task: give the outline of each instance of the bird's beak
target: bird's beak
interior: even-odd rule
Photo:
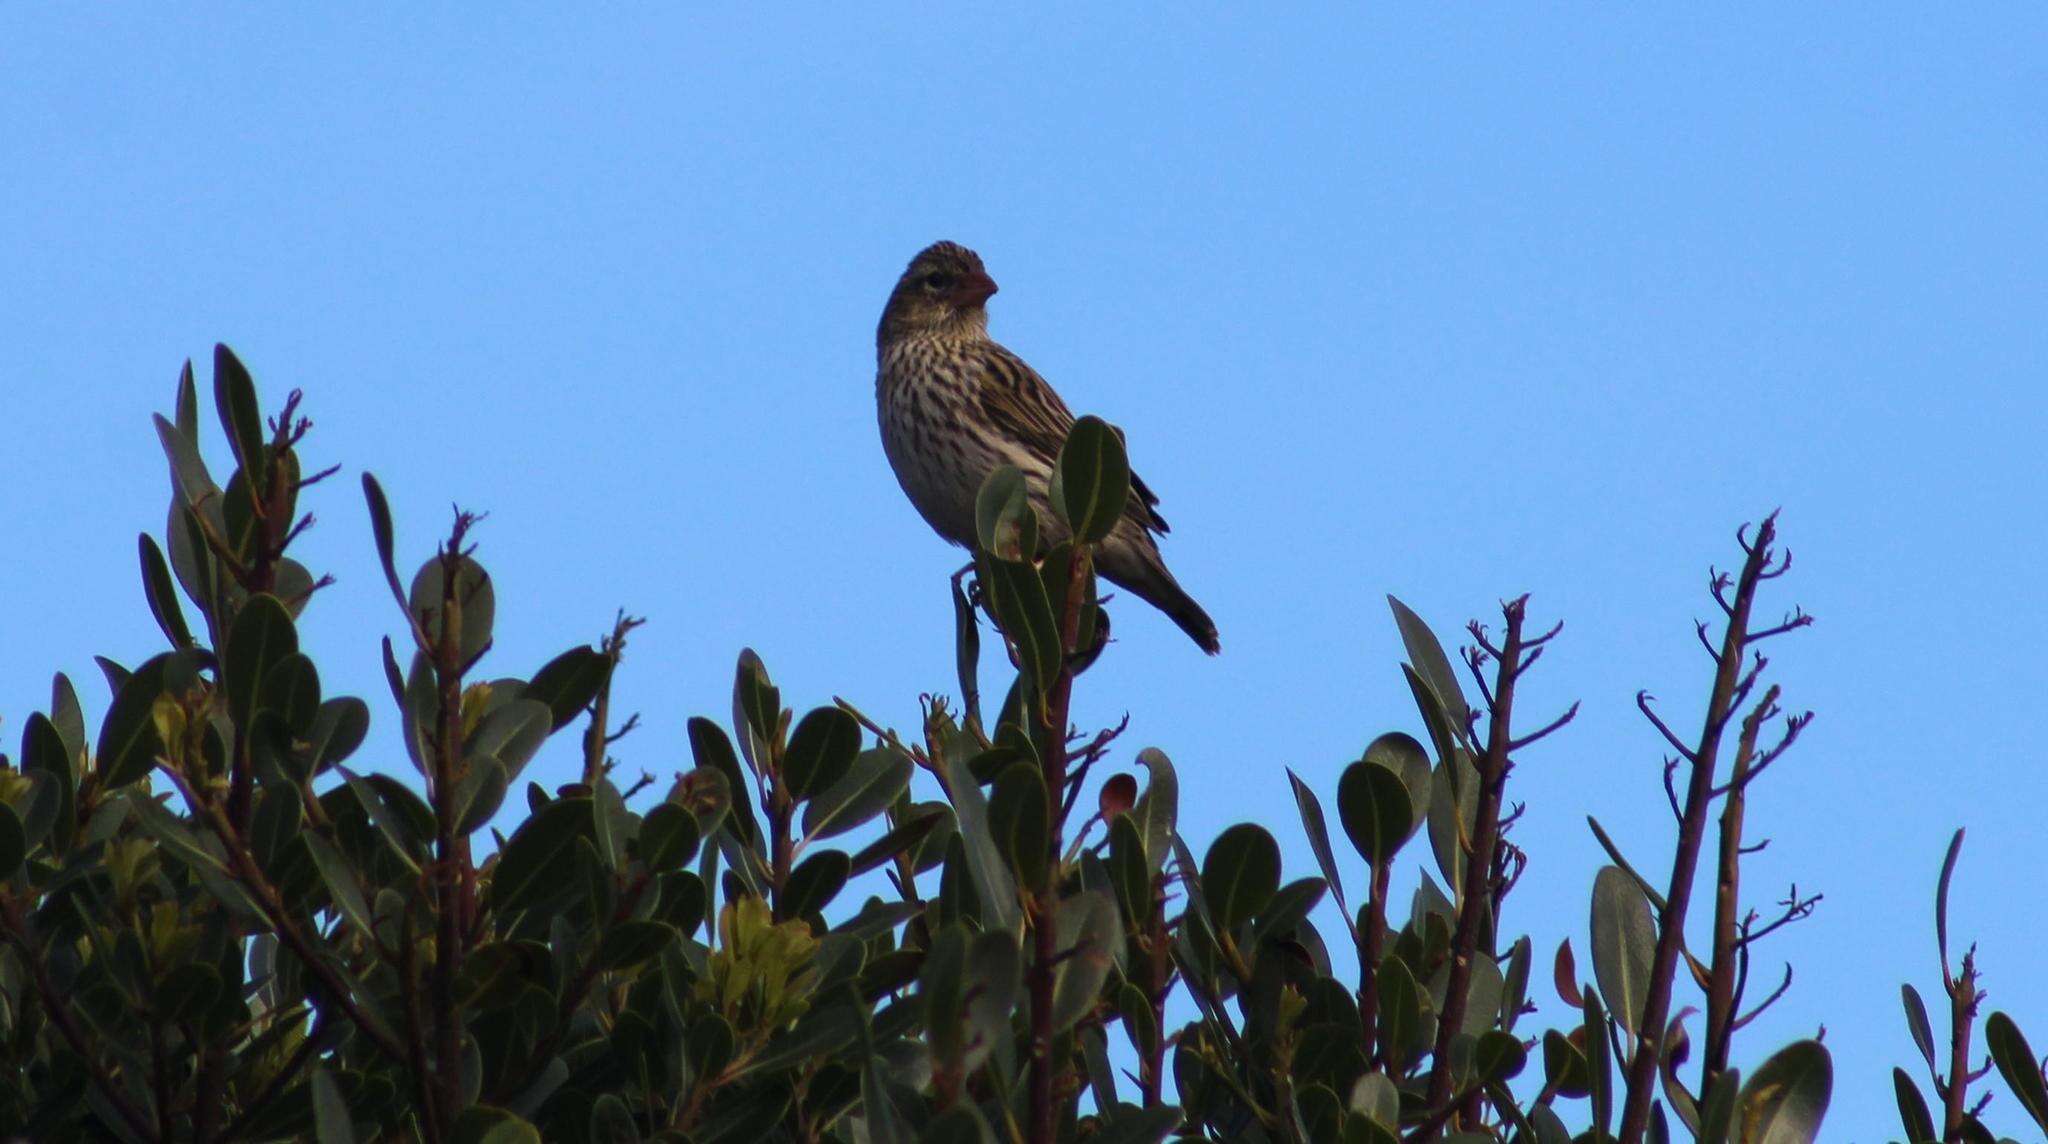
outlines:
[[[954,294],[955,300],[962,306],[977,306],[983,304],[990,297],[998,292],[998,285],[984,272],[976,271],[968,274],[959,281]]]

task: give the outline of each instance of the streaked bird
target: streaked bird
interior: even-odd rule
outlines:
[[[883,446],[896,476],[915,508],[942,538],[971,549],[975,543],[975,503],[984,480],[997,467],[1010,463],[1021,470],[1047,542],[1058,543],[1067,534],[1047,498],[1048,480],[1075,418],[1051,386],[1022,359],[988,336],[986,303],[999,289],[973,250],[943,240],[923,250],[911,261],[888,300],[877,331],[877,403]],[[1220,649],[1215,624],[1169,573],[1154,538],[1169,529],[1156,510],[1157,496],[1133,473],[1125,514],[1096,552],[1096,567],[1104,577],[1160,609],[1210,655]]]

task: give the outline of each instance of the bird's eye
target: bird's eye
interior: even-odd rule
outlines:
[[[950,289],[954,282],[953,276],[944,272],[934,272],[927,275],[924,279],[924,284],[927,289],[937,292]]]

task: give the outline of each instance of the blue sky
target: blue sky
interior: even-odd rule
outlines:
[[[1312,871],[1281,768],[1292,766],[1330,799],[1342,766],[1381,730],[1417,728],[1383,595],[1397,593],[1447,636],[1519,592],[1566,631],[1524,693],[1531,715],[1584,702],[1574,726],[1523,756],[1510,793],[1529,807],[1515,837],[1534,857],[1506,919],[1547,953],[1568,933],[1583,952],[1596,815],[1642,865],[1669,847],[1657,735],[1632,710],[1637,688],[1653,690],[1680,726],[1697,725],[1708,669],[1692,638],[1709,564],[1734,561],[1733,528],[1778,505],[1796,566],[1765,607],[1805,606],[1820,623],[1774,648],[1776,678],[1819,719],[1754,801],[1754,830],[1777,840],[1746,869],[1760,909],[1793,882],[1827,901],[1763,954],[1798,965],[1794,992],[1737,1043],[1744,1063],[1825,1023],[1839,1074],[1830,1140],[1895,1135],[1888,1070],[1913,1058],[1895,1000],[1901,980],[1935,993],[1930,891],[1948,832],[1967,825],[1954,929],[1982,940],[1991,1001],[2048,1039],[2048,987],[2028,973],[2044,934],[2008,902],[2036,900],[2042,663],[2048,267],[2048,14],[2023,5],[1655,14],[1586,8],[1425,15],[953,10],[725,15],[662,6],[401,12],[11,6],[0,13],[0,335],[9,366],[0,712],[12,737],[60,667],[82,682],[92,719],[106,709],[91,654],[139,661],[159,643],[138,591],[133,534],[162,527],[166,477],[147,414],[167,408],[178,363],[224,339],[243,353],[272,406],[297,385],[317,425],[308,460],[344,464],[301,555],[339,579],[302,625],[331,692],[365,695],[379,715],[368,758],[403,769],[377,666],[376,636],[395,629],[353,477],[374,470],[395,499],[401,548],[422,558],[456,502],[492,513],[479,538],[501,596],[494,672],[524,674],[627,609],[650,618],[632,645],[618,701],[645,723],[619,750],[629,772],[686,766],[685,718],[726,713],[734,655],[753,645],[800,708],[840,695],[909,726],[919,692],[953,690],[945,577],[960,563],[904,502],[880,452],[872,404],[872,327],[902,263],[941,236],[978,248],[1001,286],[991,326],[1085,410],[1119,422],[1174,528],[1167,558],[1220,624],[1225,654],[1208,661],[1157,615],[1128,605],[1077,709],[1176,759],[1194,847],[1246,817],[1282,837],[1291,874]],[[557,781],[575,766],[564,748],[530,772]]]

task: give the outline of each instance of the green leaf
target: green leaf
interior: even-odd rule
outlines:
[[[199,837],[187,827],[185,821],[141,790],[129,792],[130,812],[138,827],[158,842],[171,856],[196,871],[203,870],[215,873],[225,873],[225,868],[220,859],[204,847]]]
[[[663,873],[658,876],[660,895],[658,906],[660,918],[675,926],[685,937],[689,937],[705,919],[708,902],[708,893],[703,880],[694,872],[682,870]]]
[[[850,860],[842,850],[824,850],[812,854],[791,870],[778,901],[778,916],[784,920],[806,918],[813,914],[820,914],[845,885],[850,871]]]
[[[919,971],[915,1003],[921,1007],[931,1052],[939,1065],[959,1070],[962,1056],[971,1038],[962,1020],[966,996],[966,962],[969,937],[964,925],[954,923],[934,934]]]
[[[501,849],[492,875],[490,894],[494,909],[509,911],[524,907],[529,897],[551,882],[559,883],[565,875],[557,860],[572,840],[593,830],[592,801],[588,796],[556,799],[538,809],[519,827]]]
[[[28,848],[24,826],[14,810],[4,803],[0,803],[0,882],[11,879],[24,864]]]
[[[1179,1108],[1166,1105],[1140,1108],[1125,1104],[1093,1135],[1087,1138],[1090,1144],[1160,1144],[1182,1125],[1183,1115]]]
[[[170,652],[151,659],[120,683],[103,723],[96,752],[98,765],[108,787],[117,787],[144,777],[149,772],[162,748],[152,711],[156,699],[162,693],[165,668]]]
[[[1107,864],[1115,894],[1128,919],[1137,924],[1150,917],[1154,903],[1152,889],[1152,873],[1144,851],[1142,837],[1130,814],[1119,813],[1112,819],[1109,829],[1109,858]]]
[[[1271,834],[1255,824],[1241,823],[1226,829],[1211,846],[1202,865],[1202,892],[1219,932],[1230,933],[1264,909],[1280,885],[1281,861],[1278,846]]]
[[[174,496],[171,519],[174,524],[183,510],[194,504],[212,503],[219,491],[198,449],[196,436],[183,431],[161,416],[156,414],[152,419],[168,461]],[[174,535],[173,548],[177,547]]]
[[[1590,1077],[1585,1053],[1565,1035],[1553,1029],[1545,1032],[1542,1039],[1542,1046],[1546,1084],[1553,1087],[1562,1095],[1572,1098],[1585,1097],[1590,1091]]]
[[[1002,465],[990,473],[978,491],[976,503],[976,534],[979,550],[1001,561],[1013,563],[1027,562],[1035,558],[1038,544],[1038,523],[1027,493],[1025,476],[1014,465]]]
[[[474,754],[465,760],[468,770],[455,791],[455,800],[458,810],[456,829],[459,835],[466,835],[486,825],[501,807],[509,784],[508,770],[503,762],[486,754]]]
[[[303,780],[336,765],[353,754],[366,737],[370,722],[369,709],[362,700],[354,697],[340,697],[322,703],[307,734],[309,767],[306,775],[294,776]]]
[[[197,443],[199,427],[196,388],[192,363],[188,357],[183,363],[177,384],[174,402],[174,413],[178,430],[189,440]]]
[[[1431,798],[1427,811],[1428,835],[1439,870],[1454,894],[1462,894],[1465,882],[1465,845],[1476,829],[1479,775],[1468,754],[1462,749],[1454,749],[1433,772]]]
[[[637,841],[638,856],[652,871],[683,870],[695,858],[700,839],[695,819],[685,808],[665,801],[650,809],[643,819]]]
[[[1341,823],[1353,846],[1369,865],[1379,869],[1391,862],[1413,830],[1414,816],[1407,787],[1399,775],[1376,762],[1358,761],[1347,767],[1340,780],[1338,791],[1338,806]]]
[[[597,963],[604,970],[621,970],[647,961],[659,955],[662,950],[681,936],[677,929],[663,922],[648,920],[628,920],[612,926],[605,934],[599,948]]]
[[[1015,931],[1021,922],[1016,884],[995,840],[989,820],[988,807],[965,762],[956,753],[946,752],[934,761],[958,821],[958,838],[963,845],[967,868],[980,901],[992,915],[995,929]]]
[[[640,1144],[641,1137],[632,1113],[618,1094],[608,1092],[598,1098],[591,1107],[587,1139],[593,1144]]]
[[[494,708],[484,717],[467,744],[468,752],[492,756],[504,764],[509,780],[516,780],[552,732],[552,713],[545,703],[522,696]]]
[[[147,532],[138,534],[138,547],[146,601],[160,628],[175,648],[191,647],[194,642],[178,602],[170,571],[162,551]]]
[[[542,1138],[537,1130],[525,1120],[504,1109],[478,1104],[465,1109],[459,1114],[449,1138],[452,1144],[542,1144]]]
[[[1388,1064],[1398,1072],[1403,1071],[1421,1045],[1423,1036],[1423,993],[1405,962],[1396,955],[1388,955],[1381,963],[1375,978],[1378,1006],[1378,1036]]]
[[[157,1019],[169,1022],[197,1020],[216,1002],[222,990],[222,979],[215,970],[203,964],[187,963],[171,970],[153,990],[153,1014]]]
[[[56,722],[40,713],[31,713],[25,721],[20,751],[22,773],[46,775],[56,798],[52,826],[52,851],[59,854],[68,849],[76,830],[76,755]],[[61,710],[62,702],[52,705]],[[77,738],[83,739],[81,727]]]
[[[1321,878],[1305,877],[1281,886],[1256,918],[1251,932],[1253,946],[1271,940],[1278,941],[1292,938],[1327,891],[1327,883]]]
[[[585,645],[572,648],[553,659],[536,672],[526,686],[523,697],[546,703],[551,715],[550,732],[558,730],[573,720],[591,704],[610,677],[614,661],[592,647]]]
[[[979,1067],[1009,1038],[1013,1016],[1017,1012],[1022,986],[1023,960],[1015,937],[1007,933],[991,931],[975,935],[967,953],[966,1018],[973,1030],[962,1064],[968,1071]]]
[[[1311,849],[1341,911],[1348,916],[1350,911],[1345,901],[1340,877],[1327,831],[1326,820],[1317,795],[1289,767],[1286,772]]]
[[[1655,927],[1648,901],[1632,878],[1618,867],[1605,866],[1596,874],[1591,911],[1592,955],[1595,977],[1609,1010],[1624,1030],[1642,1036],[1640,1021],[1649,991],[1656,943]]]
[[[216,409],[233,452],[242,470],[253,475],[258,472],[263,456],[263,428],[253,381],[246,368],[225,344],[216,344],[214,356],[214,385]]]
[[[753,844],[760,838],[760,831],[753,815],[750,802],[742,793],[749,789],[744,779],[731,741],[717,724],[703,717],[691,717],[685,726],[697,770],[715,772],[725,777],[727,789],[727,807],[730,811],[735,832],[742,841]]]
[[[837,707],[819,707],[807,713],[794,727],[783,757],[783,779],[792,796],[800,801],[826,789],[845,775],[860,751],[861,733],[859,725],[852,715]]]
[[[290,782],[272,782],[264,785],[253,819],[252,848],[259,865],[268,871],[275,871],[287,846],[296,839],[304,824],[303,797],[298,786]]]
[[[1903,1005],[1912,1040],[1931,1070],[1936,1066],[1934,1041],[1927,1011],[1919,993],[1909,984],[1903,984],[1901,988]]]
[[[345,857],[329,842],[317,832],[308,831],[301,836],[338,912],[365,937],[373,933],[371,912],[353,868]]]
[[[1005,769],[997,779],[989,798],[989,822],[1011,870],[1023,886],[1037,887],[1043,884],[1048,869],[1050,840],[1050,811],[1043,779],[1034,763],[1018,762]]]
[[[393,597],[402,607],[407,605],[406,595],[401,588],[395,565],[395,542],[392,518],[387,499],[380,485],[371,473],[364,471],[361,482],[373,530],[373,536],[380,564]]]
[[[982,561],[980,578],[1001,629],[1015,649],[1024,674],[1033,682],[1036,693],[1043,694],[1057,676],[1063,657],[1057,615],[1037,570],[1030,565],[990,558]]]
[[[1400,1092],[1383,1072],[1374,1071],[1362,1074],[1353,1085],[1348,1103],[1350,1110],[1360,1114],[1383,1128],[1397,1128],[1399,1124]]]
[[[248,474],[239,470],[230,476],[225,489],[217,501],[221,514],[221,532],[231,553],[244,564],[252,562],[257,551],[261,528],[256,492],[252,490]]]
[[[353,1144],[355,1137],[348,1106],[330,1071],[323,1066],[316,1066],[312,1072],[310,1088],[315,1124],[315,1139],[318,1144]]]
[[[17,793],[13,800],[13,808],[20,818],[23,830],[25,852],[33,851],[49,836],[56,823],[61,797],[58,778],[45,771],[20,773],[16,778],[28,784],[25,794]]]
[[[979,1113],[972,1105],[960,1104],[932,1118],[918,1137],[919,1144],[994,1144],[996,1139]],[[1100,1140],[1100,1132],[1089,1138],[1092,1142]]]
[[[885,811],[908,788],[912,769],[911,761],[892,748],[878,747],[858,754],[845,774],[810,800],[804,809],[803,824],[804,837],[811,839],[832,837],[858,827]]]
[[[257,706],[260,688],[267,673],[282,660],[298,653],[299,643],[295,625],[281,602],[266,592],[249,597],[237,613],[230,627],[222,663],[223,684],[227,693],[230,717],[238,727],[247,728]]]
[[[737,664],[734,693],[734,727],[739,736],[741,755],[755,775],[760,775],[770,759],[769,743],[775,740],[781,725],[780,691],[773,686],[764,663],[752,648],[742,648]]]
[[[1079,418],[1069,432],[1052,475],[1049,498],[1077,541],[1094,544],[1106,538],[1122,517],[1130,489],[1131,474],[1121,433],[1100,419],[1091,415]]]
[[[859,1053],[860,1067],[860,1120],[869,1144],[911,1144],[914,1138],[912,1131],[903,1121],[902,1115],[895,1105],[882,1072],[880,1055],[870,1049]]]
[[[1114,963],[1116,947],[1124,935],[1114,901],[1102,891],[1092,890],[1073,895],[1059,904],[1055,928],[1057,950],[1062,959],[1054,970],[1053,1022],[1054,1032],[1064,1031],[1093,1008]]]
[[[2048,1085],[2044,1083],[2038,1060],[2014,1020],[2003,1011],[1995,1011],[1985,1025],[1986,1040],[1997,1068],[2021,1105],[2044,1131],[2048,1133]]]
[[[86,746],[84,717],[74,686],[66,674],[58,672],[53,675],[50,721],[61,737],[67,749],[67,758],[71,761],[68,770],[75,780],[78,774],[78,761],[82,759]]]
[[[265,710],[275,713],[283,726],[294,737],[303,737],[311,731],[319,715],[321,703],[320,681],[313,661],[302,653],[294,653],[274,662],[258,683],[255,710]]]
[[[1527,1054],[1518,1036],[1502,1030],[1494,1029],[1479,1034],[1473,1057],[1473,1066],[1478,1079],[1485,1083],[1505,1082],[1518,1076],[1526,1066]]]
[[[1816,1040],[1802,1040],[1789,1045],[1765,1061],[1743,1085],[1737,1098],[1737,1117],[1744,1126],[1743,1139],[1751,1144],[1807,1144],[1816,1138],[1830,1099],[1832,1080],[1831,1058],[1826,1048]]]
[[[1388,600],[1411,664],[1442,707],[1454,735],[1461,741],[1465,739],[1470,722],[1470,712],[1449,659],[1438,640],[1421,618],[1398,599],[1389,595]]]
[[[851,859],[851,874],[857,876],[893,860],[900,854],[908,855],[918,850],[921,844],[943,825],[950,824],[951,812],[941,807],[920,812],[913,809],[903,821],[878,839],[856,852]]]
[[[956,578],[951,585],[951,597],[953,602],[955,623],[956,669],[966,719],[970,722],[977,722],[980,716],[978,674],[980,646],[978,621],[972,604]]]
[[[1964,829],[1958,829],[1954,834],[1947,849],[1938,881],[1936,903],[1936,921],[1938,945],[1944,975],[1948,974],[1948,896],[1954,871],[1965,834]]]
[[[1434,785],[1433,770],[1429,754],[1420,742],[1403,732],[1389,732],[1376,737],[1367,747],[1363,755],[1363,762],[1378,764],[1402,778],[1413,814],[1408,830],[1409,836],[1421,827],[1427,815]]]
[[[1137,761],[1148,769],[1148,783],[1134,810],[1135,823],[1139,827],[1151,868],[1156,873],[1161,870],[1172,851],[1177,821],[1178,793],[1176,772],[1168,757],[1157,748],[1145,748],[1138,753]]]
[[[463,555],[455,559],[453,605],[459,613],[458,658],[464,667],[474,662],[490,644],[495,614],[495,594],[491,577],[471,556]],[[411,587],[408,606],[430,639],[438,646],[444,626],[448,571],[442,556],[436,555],[425,562],[416,574]]]
[[[1902,1069],[1894,1067],[1893,1072],[1895,1095],[1907,1144],[1918,1144],[1939,1140],[1928,1106],[1910,1076]]]
[[[1581,1049],[1584,1053],[1587,1066],[1587,1085],[1593,1112],[1593,1124],[1597,1132],[1596,1139],[1606,1136],[1611,1118],[1614,1092],[1612,1083],[1607,1016],[1602,1009],[1599,997],[1592,988],[1582,988],[1583,1016]]]

